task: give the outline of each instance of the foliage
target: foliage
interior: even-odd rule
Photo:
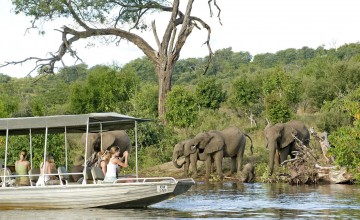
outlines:
[[[340,127],[329,135],[329,140],[331,145],[335,147],[330,149],[330,153],[335,157],[335,161],[338,165],[342,166],[346,166],[353,169],[357,169],[360,165],[360,87],[356,90],[355,90],[347,96],[343,98],[341,108],[342,110],[346,110],[346,113],[352,118],[353,122],[351,125],[344,126]],[[360,170],[357,170],[357,173],[360,173]]]
[[[66,83],[71,83],[80,80],[85,80],[87,75],[87,65],[83,64],[81,64],[77,65],[68,67],[65,67],[59,70],[57,77],[61,78]]]
[[[226,97],[226,93],[224,92],[223,91],[221,83],[220,83],[213,77],[209,77],[207,78],[202,78],[198,83],[196,86],[195,91],[195,95],[196,101],[199,105],[200,106],[204,108],[217,109],[219,108],[221,103],[225,101]]]
[[[232,124],[232,126],[234,122],[229,115],[223,112],[218,111],[210,109],[204,109],[200,111],[199,111],[197,123],[194,126],[197,131],[195,132],[197,133],[210,130],[221,130],[228,126]]]
[[[330,149],[330,153],[335,157],[335,161],[337,165],[344,166],[354,169],[360,167],[360,120],[354,121],[354,126],[342,127],[337,130],[330,135],[329,136],[329,141],[334,147]]]
[[[265,108],[266,106],[265,113],[266,117],[274,124],[276,123],[290,121],[288,120],[292,117],[291,110],[289,106],[285,100],[281,98],[281,96],[278,92],[274,92],[269,94],[265,97]]]
[[[217,75],[222,74],[233,71],[234,70],[240,66],[246,64],[250,63],[252,57],[249,52],[241,52],[235,53],[233,52],[231,47],[227,48],[218,50],[214,53],[214,55],[211,66],[207,72],[208,75]]]
[[[131,104],[128,102],[134,93],[138,83],[138,79],[135,73],[129,70],[125,69],[118,73],[113,69],[105,66],[96,66],[91,69],[85,82],[80,82],[73,85],[70,100],[71,111],[75,113],[104,112],[118,111],[126,113],[131,110]]]
[[[178,61],[175,66],[173,75],[172,79],[172,83],[175,84],[187,84],[191,83],[192,84],[198,77],[198,76],[203,74],[206,60],[198,58],[189,58],[187,59],[183,59]]]
[[[239,77],[232,82],[232,86],[231,95],[229,98],[229,102],[232,107],[235,108],[241,108],[245,110],[245,112],[251,113],[255,113],[257,116],[262,111],[261,90],[261,82],[258,82],[257,78],[251,78],[248,76],[243,75]]]
[[[144,58],[138,58],[124,65],[123,69],[131,68],[136,72],[139,77],[141,81],[151,82],[152,83],[156,83],[157,81],[156,75],[155,71],[154,66],[151,61],[146,57],[142,57]]]
[[[195,124],[198,112],[196,104],[196,100],[194,96],[187,90],[183,87],[179,86],[174,86],[174,87],[167,97],[167,102],[166,106],[167,110],[166,114],[166,118],[171,125],[182,128],[190,127]]]
[[[13,98],[8,97],[7,95],[3,95],[3,97],[0,97],[0,118],[3,118],[12,116],[13,113],[17,111],[18,107],[18,100]]]
[[[153,84],[146,83],[142,83],[141,86],[137,86],[137,90],[131,98],[130,101],[132,105],[133,112],[129,112],[129,114],[139,117],[153,118],[157,118],[158,116],[158,111],[157,113],[158,105],[158,86]]]
[[[285,73],[284,70],[280,69],[281,68],[276,68],[267,75],[264,79],[262,84],[263,88],[263,92],[265,96],[266,95],[273,93],[275,91],[280,95],[281,99],[283,99],[285,103],[292,104],[296,104],[300,99],[300,93],[299,84],[300,84],[298,80],[288,74]]]

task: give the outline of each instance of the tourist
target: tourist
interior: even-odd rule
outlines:
[[[105,177],[107,170],[107,164],[109,163],[111,156],[111,155],[110,151],[106,150],[105,152],[98,152],[102,154],[99,156],[99,160],[97,165],[100,167],[104,174]]]
[[[40,165],[40,175],[38,180],[36,184],[36,186],[39,186],[47,184],[51,184],[51,180],[56,180],[57,178],[56,176],[52,175],[52,170],[56,170],[56,165],[53,158],[52,154],[48,154],[45,161],[45,164],[42,162]],[[43,166],[45,165],[45,167]],[[43,175],[44,174],[46,175]]]
[[[117,180],[117,175],[119,171],[119,167],[124,167],[125,169],[128,165],[128,152],[126,151],[123,153],[124,161],[123,163],[120,159],[120,151],[119,149],[115,151],[115,148],[113,151],[115,152],[112,152],[112,149],[110,149],[110,151],[112,154],[112,155],[107,166],[107,171],[105,177],[104,182],[115,182],[113,181]]]
[[[28,173],[30,169],[30,163],[31,162],[27,161],[27,151],[25,150],[21,150],[19,154],[19,161],[18,159],[15,163],[15,171],[17,175],[28,175]],[[15,182],[17,186],[26,186],[30,185],[30,180],[28,176],[20,176],[16,178],[16,182]]]

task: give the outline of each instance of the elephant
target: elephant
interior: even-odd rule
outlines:
[[[251,153],[253,149],[252,139],[248,135],[243,133],[237,128],[232,126],[220,131],[213,130],[197,134],[194,138],[179,143],[174,147],[173,156],[173,163],[175,167],[180,168],[185,164],[184,169],[185,174],[187,177],[189,165],[191,164],[194,175],[197,176],[197,160],[205,161],[206,169],[206,178],[208,178],[210,174],[212,164],[214,163],[218,174],[221,178],[223,176],[222,169],[222,161],[224,157],[231,157],[232,161],[231,166],[231,173],[240,172],[246,143],[246,136],[251,140]],[[184,163],[178,164],[177,159],[182,156],[186,157]]]
[[[192,165],[192,169],[196,177],[197,175],[198,177],[197,168],[197,162],[198,160],[203,161],[205,161],[205,158],[203,158],[204,154],[199,155],[199,148],[198,150],[194,144],[192,147],[190,141],[192,141],[192,139],[187,139],[189,140],[185,140],[178,143],[174,146],[172,158],[173,158],[173,164],[176,168],[181,169],[184,165],[184,176],[189,176],[189,167],[191,163]],[[178,163],[178,158],[182,157],[183,155],[185,159],[183,163],[179,164]],[[200,160],[200,156],[202,157]]]
[[[118,146],[120,149],[120,157],[123,157],[123,152],[127,151],[130,155],[131,145],[130,139],[126,131],[122,130],[114,130],[112,131],[107,131],[100,133],[89,133],[88,136],[88,140],[87,153],[86,157],[88,161],[88,166],[90,166],[94,164],[97,160],[97,153],[103,150],[108,150],[113,146]],[[85,144],[86,142],[86,134],[85,132],[82,136],[82,143]],[[102,147],[101,145],[102,142]]]
[[[278,123],[274,125],[268,124],[264,130],[265,140],[265,146],[269,148],[269,165],[268,163],[269,171],[269,176],[271,176],[273,172],[274,168],[274,164],[275,156],[278,156],[279,165],[286,160],[289,155],[293,158],[295,157],[291,152],[296,150],[296,142],[294,136],[295,136],[301,141],[302,141],[305,146],[309,147],[310,138],[310,134],[308,129],[302,121],[293,120],[285,123]]]
[[[255,166],[251,163],[247,163],[244,167],[241,174],[240,180],[241,182],[250,183],[255,182]]]

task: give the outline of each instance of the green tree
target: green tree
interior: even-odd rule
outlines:
[[[276,92],[283,101],[289,105],[293,105],[299,102],[301,95],[300,97],[301,92],[300,88],[301,82],[294,77],[290,75],[285,73],[283,69],[277,68],[273,69],[275,70],[270,71],[268,75],[266,75],[264,79],[262,84],[263,88],[263,94],[266,95]]]
[[[89,70],[89,75],[85,82],[80,82],[73,85],[70,100],[71,101],[70,105],[72,112],[77,113],[102,112],[117,111],[126,113],[131,110],[131,106],[130,99],[135,92],[138,83],[138,79],[135,73],[131,73],[124,70],[120,73],[117,73],[115,69],[103,66],[96,66]]]
[[[248,113],[252,113],[257,115],[261,112],[262,106],[261,108],[262,101],[260,100],[261,96],[261,81],[258,80],[257,77],[253,77],[253,78],[248,75],[244,75],[237,78],[232,82],[232,86],[231,95],[229,99],[230,105],[234,108],[240,108],[244,109]]]
[[[221,83],[216,80],[216,78],[212,77],[206,77],[208,78],[203,77],[196,86],[195,91],[195,97],[199,106],[206,108],[213,109],[217,109],[221,106],[219,105],[226,100],[226,94],[223,90]]]
[[[360,87],[349,94],[348,96],[342,97],[340,102],[336,102],[340,105],[337,106],[348,115],[348,118],[351,118],[352,123],[351,124],[340,127],[329,135],[329,140],[331,145],[335,147],[330,149],[330,153],[335,157],[335,161],[337,165],[344,166],[353,169],[360,175],[360,170],[358,170],[360,163]]]
[[[182,128],[187,128],[193,126],[196,122],[198,112],[195,96],[183,87],[179,86],[174,86],[173,90],[168,94],[167,101],[167,109],[166,118],[171,125]]]
[[[158,102],[157,104],[158,96],[158,89],[157,85],[146,83],[142,83],[141,85],[130,100],[132,104],[134,112],[130,115],[135,115],[139,117],[153,118],[157,118],[157,110]]]
[[[80,64],[78,65],[67,67],[62,68],[57,75],[58,77],[63,79],[63,81],[67,83],[71,83],[80,80],[85,80],[87,75],[88,69],[86,64]]]
[[[157,79],[155,71],[154,66],[150,59],[146,57],[142,57],[144,58],[138,58],[124,65],[123,69],[124,68],[126,69],[131,67],[137,74],[140,79],[140,80],[148,82],[156,83],[157,81]]]
[[[280,122],[286,122],[290,120],[292,116],[291,109],[285,100],[281,98],[281,97],[278,92],[273,92],[265,96],[265,114],[268,119],[274,124]]]

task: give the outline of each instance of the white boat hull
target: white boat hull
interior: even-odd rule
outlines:
[[[0,209],[56,209],[79,208],[94,208],[96,207],[117,209],[122,208],[140,208],[148,206],[173,197],[188,191],[193,184],[194,186],[194,182],[191,178],[192,181],[178,181],[172,182],[168,181],[160,182],[141,182],[106,184],[76,184],[49,186],[10,187],[4,187],[0,189]]]

